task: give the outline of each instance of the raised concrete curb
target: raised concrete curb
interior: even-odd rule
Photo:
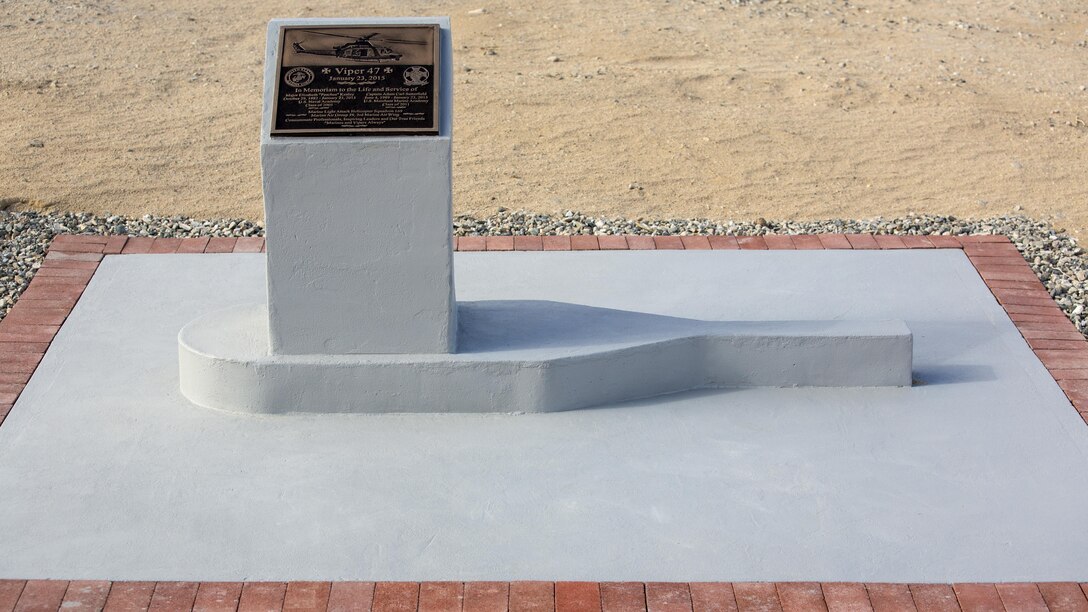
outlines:
[[[703,388],[826,386],[911,386],[912,336],[903,321],[828,321],[724,322],[702,321],[550,302],[461,302],[460,354],[397,355],[277,355],[270,351],[265,330],[266,310],[263,306],[244,306],[214,313],[190,323],[179,333],[180,389],[189,400],[204,407],[247,413],[334,412],[550,412],[577,409]]]

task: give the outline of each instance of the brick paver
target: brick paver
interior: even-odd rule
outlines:
[[[509,594],[509,612],[554,612],[554,583],[544,581],[522,581],[511,583]]]
[[[693,235],[691,236],[682,236],[681,241],[686,251],[687,250],[710,250],[711,246],[708,237],[699,235]]]
[[[187,238],[183,239],[177,250],[178,253],[204,253],[205,250],[211,239],[207,237],[203,237],[201,238]]]
[[[687,583],[646,583],[645,588],[645,598],[648,612],[692,612],[692,601]]]
[[[567,251],[571,250],[571,236],[544,236],[542,238],[544,251]]]
[[[910,584],[909,588],[915,605],[919,612],[955,612],[960,609],[956,595],[951,585],[943,584]]]
[[[233,251],[235,253],[258,253],[264,251],[265,241],[264,237],[239,237],[236,242]]]
[[[570,237],[571,249],[576,251],[585,250],[600,250],[598,237],[594,235],[574,235]]]
[[[154,239],[149,252],[153,254],[165,254],[176,253],[182,242],[182,238],[167,238],[159,237]]]
[[[708,237],[708,242],[713,250],[739,250],[740,246],[737,237],[733,236],[723,236],[716,235]]]
[[[14,609],[25,586],[25,581],[5,579],[0,581],[0,612],[10,612]]]
[[[465,236],[463,237],[457,237],[455,241],[455,246],[456,250],[461,251],[472,252],[485,251],[487,247],[487,240],[485,236]]]
[[[215,237],[210,239],[208,244],[205,249],[205,253],[228,253],[233,252],[238,239],[233,237]]]
[[[768,248],[765,239],[761,236],[741,236],[736,238],[740,249],[745,250],[764,250]]]
[[[736,599],[732,584],[723,582],[698,582],[689,584],[689,589],[691,593],[693,606],[693,612],[737,612],[738,608]]]
[[[817,235],[796,235],[792,237],[793,247],[798,250],[819,250],[825,248]]]
[[[984,583],[961,583],[953,585],[953,589],[956,594],[961,609],[967,612],[1004,612],[1004,606],[994,584]]]
[[[733,588],[739,612],[783,612],[777,592],[777,587],[776,583],[748,582],[734,583]]]
[[[763,237],[765,243],[770,250],[792,250],[796,249],[793,239],[788,235],[767,235]]]
[[[336,582],[331,585],[328,612],[369,612],[372,608],[372,604],[375,587],[375,582]]]
[[[886,235],[876,234],[874,237],[880,249],[901,249],[908,248],[902,237],[897,235]]]
[[[418,605],[418,612],[461,612],[463,608],[464,584],[457,582],[424,582],[420,586]]]
[[[373,612],[416,612],[418,606],[419,584],[406,582],[378,582],[375,586],[372,607]]]
[[[845,235],[839,234],[819,234],[818,237],[825,249],[851,249],[852,247]]]
[[[152,612],[183,612],[192,610],[200,583],[193,582],[159,582],[155,587],[148,610]]]
[[[150,603],[156,587],[156,582],[115,582],[111,585],[104,610],[106,612],[119,612],[147,610]]]
[[[627,236],[626,239],[629,250],[656,250],[656,245],[652,236],[640,235]]]
[[[519,251],[539,251],[543,250],[543,242],[540,236],[513,236],[514,250]]]
[[[200,584],[195,599],[193,608],[194,612],[232,612],[237,609],[241,594],[243,583],[239,582],[205,582]]]
[[[1008,583],[995,585],[1002,603],[1006,610],[1013,610],[1027,612],[1044,612],[1048,610],[1037,585],[1032,583]]]
[[[875,612],[906,611],[912,611],[916,609],[908,585],[902,584],[875,583],[867,585],[867,592],[871,605]]]
[[[827,606],[830,612],[865,612],[873,609],[865,585],[857,583],[842,583],[837,582],[821,584]]]
[[[555,612],[601,612],[600,588],[598,583],[592,582],[556,582],[554,586],[554,600]]]
[[[1055,611],[1059,610],[1073,612],[1088,612],[1088,598],[1078,583],[1060,582],[1058,583],[1041,583],[1037,586],[1048,608]]]
[[[490,251],[514,251],[514,236],[487,236],[485,239],[485,250]]]
[[[656,250],[682,250],[685,248],[681,237],[677,236],[654,236],[653,239]]]
[[[934,244],[930,241],[928,237],[924,235],[905,235],[901,237],[904,244],[907,248],[915,249],[920,248],[935,248]]]
[[[602,250],[629,250],[629,248],[626,237],[621,235],[603,235],[598,237],[599,248]]]
[[[852,249],[859,250],[866,250],[879,249],[879,246],[872,234],[843,234]],[[955,248],[959,248],[958,241]]]
[[[286,583],[276,582],[248,582],[243,585],[238,606],[238,612],[278,612],[282,609],[286,593]]]
[[[824,598],[821,585],[815,582],[805,583],[777,583],[776,588],[779,599],[784,612],[815,612],[826,611],[827,607]]]
[[[294,582],[288,583],[285,594],[283,606],[283,611],[300,612],[324,612],[328,607],[331,583],[327,582],[314,582]]]
[[[509,604],[509,584],[504,582],[466,582],[463,587],[463,594],[462,611],[467,612],[506,612]]]
[[[601,602],[602,612],[645,612],[647,608],[646,592],[647,586],[642,583],[634,582],[607,582],[600,584]]]
[[[59,609],[68,586],[68,582],[60,580],[28,580],[23,588],[17,603],[14,608],[14,612],[47,612]]]
[[[153,243],[154,239],[149,237],[131,237],[126,242],[121,252],[123,254],[143,254],[149,252]]]
[[[69,584],[60,607],[66,612],[96,612],[102,610],[105,604],[111,585],[109,581],[73,581]]]

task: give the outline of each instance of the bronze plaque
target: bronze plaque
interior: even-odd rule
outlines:
[[[278,75],[274,96],[271,135],[354,135],[437,134],[439,130],[439,25],[417,25],[285,26],[280,30]]]

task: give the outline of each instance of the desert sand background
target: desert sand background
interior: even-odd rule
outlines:
[[[487,214],[500,207],[546,212],[570,209],[603,216],[696,216],[717,219],[867,217],[927,212],[971,217],[1026,213],[1083,235],[1088,226],[1088,5],[1084,0],[782,0],[470,1],[216,0],[0,0],[0,202],[18,208],[261,219],[258,149],[265,23],[274,16],[449,15],[453,18],[455,58],[455,213]]]

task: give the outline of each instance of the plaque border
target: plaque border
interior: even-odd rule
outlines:
[[[368,23],[346,24],[339,23],[332,25],[283,25],[279,27],[275,59],[273,96],[268,135],[277,137],[290,136],[310,137],[317,136],[382,136],[405,135],[437,136],[441,134],[442,112],[442,89],[445,85],[442,73],[442,34],[440,24],[434,23]],[[434,126],[425,128],[336,128],[314,129],[276,129],[281,81],[280,74],[283,67],[285,32],[291,29],[318,29],[329,30],[358,28],[429,28],[433,30],[433,81],[434,85],[433,110]]]

